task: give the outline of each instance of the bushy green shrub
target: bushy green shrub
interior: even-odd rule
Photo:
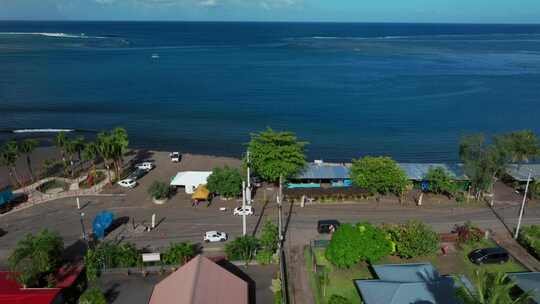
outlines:
[[[524,245],[533,255],[540,259],[540,225],[532,225],[524,228],[520,232],[519,239],[520,243]]]
[[[373,194],[379,193],[382,194],[387,194],[392,193],[401,196],[405,191],[408,184],[408,180],[406,174],[398,165],[395,161],[388,157],[373,157],[367,156],[353,161],[351,171],[351,177],[355,185],[359,187],[367,190]]]
[[[208,178],[207,183],[207,187],[210,192],[218,194],[224,197],[231,198],[240,196],[242,192],[242,177],[239,171],[236,169],[225,166],[224,168],[214,168],[213,172]]]
[[[196,252],[196,248],[193,244],[185,242],[180,243],[171,243],[162,255],[161,259],[164,264],[169,265],[181,265],[185,263],[195,256]]]
[[[243,236],[237,238],[225,246],[225,252],[229,260],[244,260],[248,264],[254,257],[257,250],[259,246],[259,242],[256,238],[252,236],[247,235]]]
[[[395,244],[396,253],[401,257],[408,258],[412,258],[420,256],[424,256],[433,254],[437,251],[439,243],[439,238],[436,232],[435,232],[427,225],[421,222],[412,220],[404,224],[386,226],[385,228],[391,239]]]
[[[49,231],[45,229],[35,235],[27,234],[24,239],[20,240],[16,245],[15,249],[9,257],[8,260],[11,271],[18,273],[17,280],[23,285],[30,287],[42,287],[48,284],[46,278],[48,275],[54,273],[62,263],[62,256],[64,248],[63,240],[58,233]]]
[[[424,178],[429,184],[429,191],[433,193],[446,195],[452,197],[457,190],[457,186],[454,184],[450,173],[441,167],[431,167],[426,174]]]
[[[270,221],[267,221],[264,225],[262,229],[262,232],[260,236],[260,241],[261,249],[273,253],[277,250],[278,245],[277,245],[279,237],[278,227]]]
[[[101,269],[105,268],[128,267],[136,267],[142,265],[142,258],[140,253],[137,249],[134,244],[129,243],[115,244],[116,243],[106,241],[100,244],[94,249],[89,249],[85,254],[85,262],[88,281],[94,281],[100,274]]]
[[[83,293],[79,299],[79,304],[107,304],[107,301],[103,293],[100,289],[96,287],[93,287],[88,289]]]
[[[334,294],[334,295],[331,296],[328,302],[328,304],[351,304],[351,302],[346,298],[342,296]]]
[[[255,258],[258,263],[262,265],[272,264],[273,255],[273,252],[270,252],[266,250],[261,250],[259,251],[258,251],[256,256]]]
[[[169,197],[171,193],[171,188],[167,183],[159,181],[154,181],[150,186],[148,189],[148,192],[151,197],[155,199],[165,199]]]
[[[343,268],[347,268],[361,261],[375,262],[392,253],[392,244],[383,230],[368,223],[359,223],[355,225],[345,224],[340,226],[333,234],[330,243],[325,252],[327,259],[337,266]]]

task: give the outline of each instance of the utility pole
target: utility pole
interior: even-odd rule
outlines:
[[[518,222],[514,237],[516,239],[518,238],[523,214],[527,196],[529,186],[531,178],[531,173],[529,172],[526,186],[525,191],[523,198],[522,204],[520,210],[519,219],[518,217]]]
[[[284,241],[283,232],[282,210],[283,196],[282,190],[283,179],[280,175],[279,182],[279,191],[277,196],[278,212],[278,236],[279,234],[278,243],[278,247],[280,270],[280,275],[282,295],[281,303],[288,304],[287,297],[287,285],[285,281],[286,278],[285,275],[286,268],[285,270],[284,255],[285,257],[283,246],[283,239]]]
[[[246,186],[244,180],[242,183],[242,211],[243,209],[242,216],[243,234],[244,237],[247,233],[246,224],[246,215],[245,211],[246,207]]]
[[[83,240],[87,241],[85,240],[87,239],[86,237],[86,233],[84,223],[84,216],[85,216],[84,212],[81,212],[80,215],[80,220],[82,232],[82,236]]]
[[[250,173],[250,154],[249,149],[246,154],[247,156],[247,183],[246,196],[247,204],[251,206],[251,193],[252,195],[251,189],[251,185],[250,178],[251,180]]]
[[[278,226],[279,244],[278,244],[281,248],[282,238],[283,240],[282,217],[282,178],[280,175],[279,182],[279,191],[277,195],[278,213]]]

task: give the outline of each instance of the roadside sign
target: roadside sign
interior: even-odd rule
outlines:
[[[142,254],[142,258],[143,262],[156,262],[160,261],[160,253],[144,253],[146,254]]]

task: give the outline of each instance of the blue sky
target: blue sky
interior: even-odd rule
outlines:
[[[483,23],[540,23],[540,0],[0,0],[0,19],[104,20],[199,20],[278,21],[332,21],[365,22],[460,22]]]

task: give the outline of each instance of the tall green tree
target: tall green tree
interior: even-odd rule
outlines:
[[[126,130],[122,128],[116,128],[110,132],[102,132],[98,134],[96,141],[97,150],[100,156],[103,160],[109,177],[109,182],[113,182],[110,174],[111,166],[115,173],[116,178],[120,178],[123,165],[123,157],[127,150],[129,144],[128,137]]]
[[[509,152],[510,152],[512,162],[518,163],[518,166],[524,163],[528,162],[539,155],[540,151],[539,141],[535,134],[530,130],[520,130],[504,135],[505,140],[507,143]]]
[[[215,167],[212,173],[207,180],[207,187],[210,192],[219,194],[224,197],[229,198],[238,197],[242,192],[242,177],[239,171],[236,169],[225,166],[224,168]]]
[[[293,132],[277,132],[268,127],[266,130],[256,133],[251,133],[251,140],[248,145],[250,156],[251,165],[255,172],[264,179],[270,182],[278,182],[280,177],[287,178],[299,172],[306,165],[305,147],[308,143],[299,140]]]
[[[477,199],[481,198],[484,193],[492,190],[496,176],[504,171],[509,160],[508,142],[502,137],[494,137],[493,144],[487,144],[483,134],[474,134],[463,137],[460,143],[459,150],[459,155],[464,165],[464,171],[469,178]]]
[[[91,161],[92,165],[88,173],[89,177],[90,175],[95,177],[96,175],[96,162],[99,155],[99,150],[97,144],[94,142],[90,142],[86,144],[85,145],[82,154],[82,159],[86,161]]]
[[[66,149],[68,145],[69,141],[69,139],[65,132],[62,131],[58,133],[54,139],[55,146],[59,149],[61,154],[64,170],[64,175],[67,175],[67,166],[68,168],[67,160],[66,158],[68,153],[67,153]]]
[[[21,186],[22,184],[18,174],[17,168],[16,164],[18,159],[20,156],[20,151],[17,142],[14,140],[10,140],[1,147],[0,154],[0,165],[7,167],[10,175],[14,180],[16,185]]]
[[[493,273],[477,270],[472,278],[475,292],[471,292],[467,288],[462,287],[457,290],[457,296],[462,300],[464,304],[526,304],[530,303],[532,293],[528,292],[514,299],[511,294],[512,290],[517,284],[510,280],[506,274],[501,272]]]
[[[47,275],[55,272],[61,264],[64,246],[62,238],[56,232],[51,232],[45,229],[35,235],[27,234],[24,239],[20,240],[17,244],[15,249],[8,259],[9,265],[12,271],[19,274],[17,278],[20,283],[29,287],[42,287],[44,279]]]
[[[241,236],[230,242],[225,246],[225,252],[227,255],[228,259],[233,260],[241,260],[245,261],[246,267],[255,256],[255,253],[259,246],[259,242],[256,238],[252,236],[247,235],[245,236]]]
[[[34,174],[32,169],[31,154],[39,144],[39,142],[35,139],[25,139],[19,146],[19,150],[22,154],[26,156],[26,162],[29,174],[30,174],[32,181],[34,181]]]
[[[401,196],[404,192],[408,184],[408,180],[406,174],[398,165],[395,161],[388,157],[375,157],[367,156],[360,159],[354,160],[353,161],[351,169],[351,177],[355,185],[365,189],[372,193],[388,194],[391,193]]]
[[[128,148],[129,144],[128,133],[124,128],[118,127],[111,131],[111,135],[113,142],[113,148],[114,162],[116,170],[117,176],[121,175],[123,168],[123,158]]]

